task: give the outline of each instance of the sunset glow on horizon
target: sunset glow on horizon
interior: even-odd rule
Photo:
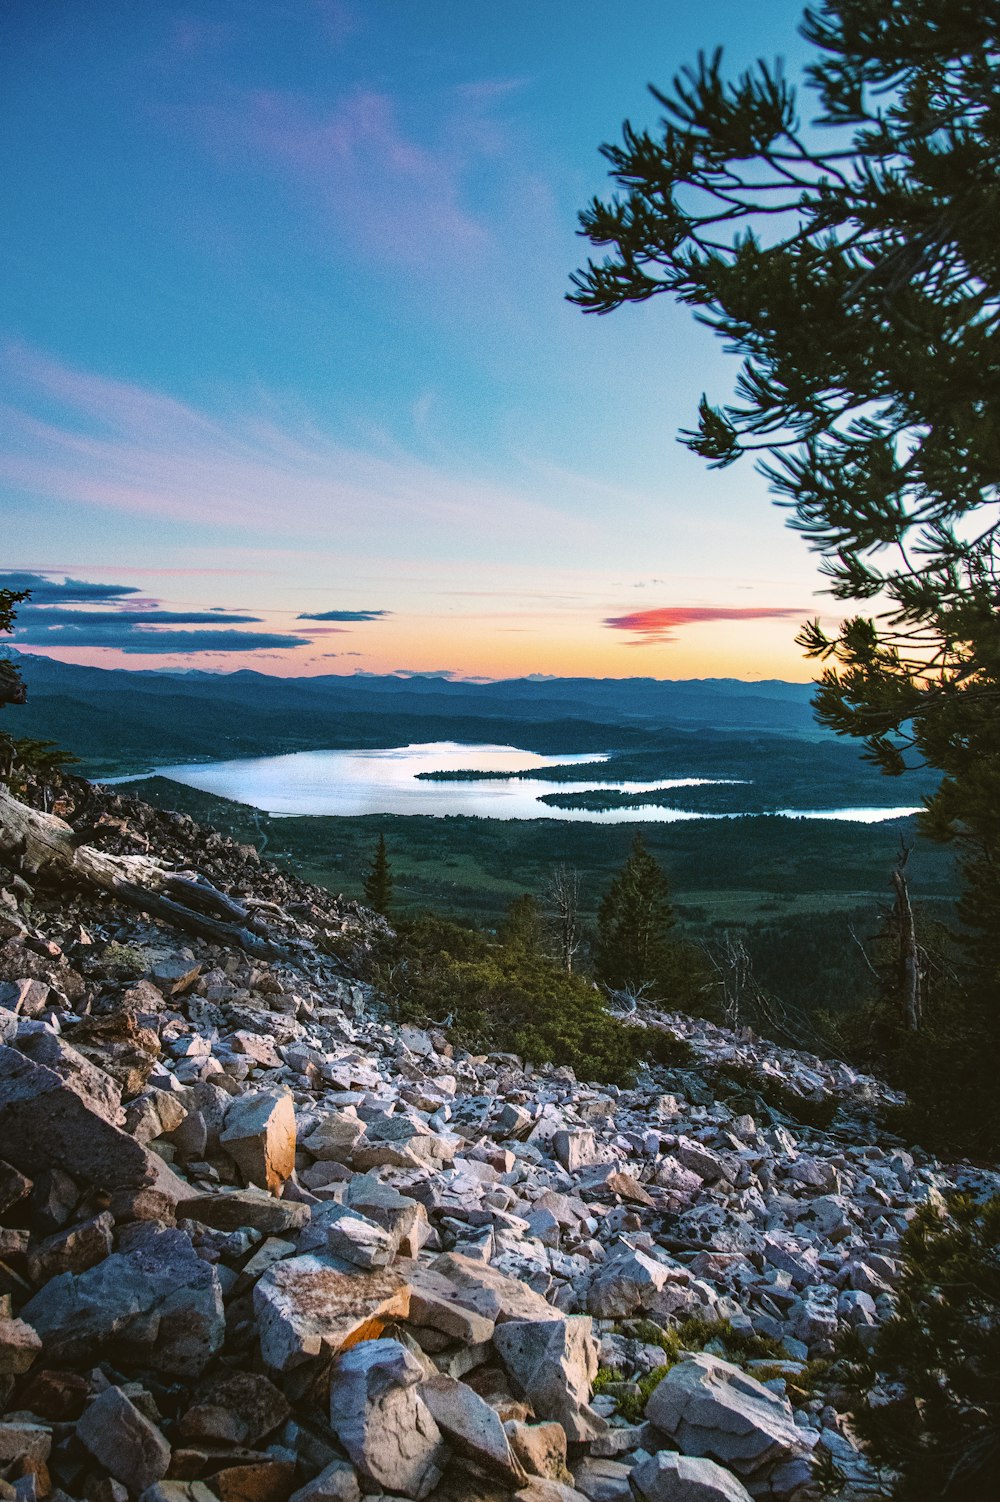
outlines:
[[[205,0],[148,7],[112,0],[100,7],[11,5],[1,23],[0,92],[9,127],[0,138],[6,278],[0,290],[0,586],[31,588],[10,643],[19,650],[101,668],[243,670],[285,675],[416,672],[499,679],[519,676],[812,678],[794,636],[806,618],[838,619],[814,562],[749,465],[714,473],[676,442],[704,391],[725,400],[736,368],[685,310],[659,300],[608,319],[586,318],[565,300],[569,274],[585,255],[575,214],[607,185],[599,143],[618,137],[623,117],[651,125],[658,113],[645,88],[721,43],[734,67],[781,51],[795,72],[798,5],[779,0],[751,17],[733,0],[713,0],[698,9],[634,0],[610,45],[596,0],[514,0],[478,12],[457,0],[307,0],[286,10],[260,0]]]

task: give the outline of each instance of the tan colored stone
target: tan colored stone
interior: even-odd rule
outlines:
[[[296,1135],[294,1108],[291,1096],[285,1093],[266,1092],[238,1097],[227,1113],[224,1129],[220,1136],[221,1146],[237,1165],[247,1183],[256,1185],[278,1194],[294,1170]]]
[[[567,1467],[567,1437],[562,1425],[556,1422],[532,1424],[510,1419],[504,1426],[512,1452],[527,1474],[570,1484],[573,1478]]]
[[[211,1484],[222,1502],[286,1502],[295,1488],[296,1466],[294,1462],[269,1459],[229,1467],[214,1473]]]
[[[0,1318],[0,1377],[20,1375],[27,1371],[42,1351],[42,1342],[31,1326],[19,1319]]]

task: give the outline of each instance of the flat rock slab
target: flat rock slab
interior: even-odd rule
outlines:
[[[456,1340],[467,1346],[474,1346],[492,1340],[496,1321],[460,1303],[455,1285],[442,1273],[414,1260],[398,1258],[393,1267],[406,1279],[410,1286],[410,1306],[409,1319],[412,1324],[430,1327],[452,1340]]]
[[[298,1202],[281,1200],[259,1190],[246,1189],[210,1194],[199,1194],[184,1204],[183,1211],[185,1217],[219,1230],[231,1231],[246,1227],[271,1235],[302,1228],[311,1216],[309,1206]]]
[[[407,1318],[410,1305],[410,1289],[404,1277],[393,1269],[345,1272],[330,1259],[309,1255],[282,1260],[269,1268],[254,1288],[254,1306],[260,1332],[261,1352],[266,1366],[282,1373],[320,1356],[332,1356],[356,1343],[376,1339],[390,1320]]]
[[[646,1502],[752,1502],[751,1496],[737,1477],[711,1460],[684,1456],[672,1451],[662,1451],[643,1462],[632,1473],[632,1486]]]
[[[454,1302],[474,1310],[485,1318],[497,1322],[509,1320],[551,1320],[554,1311],[544,1298],[525,1284],[486,1264],[455,1252],[438,1256],[432,1265],[433,1271],[443,1276],[452,1285]]]
[[[630,1467],[614,1459],[587,1457],[577,1466],[574,1476],[574,1482],[577,1488],[587,1496],[590,1502],[634,1502],[634,1495],[630,1483]]]

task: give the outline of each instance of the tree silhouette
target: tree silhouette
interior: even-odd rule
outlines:
[[[508,947],[529,955],[540,955],[543,950],[545,934],[542,910],[537,898],[533,894],[525,893],[511,899],[498,932],[498,938]]]
[[[893,775],[919,757],[946,774],[924,822],[935,836],[961,842],[970,890],[985,882],[993,931],[1000,906],[1000,491],[1000,262],[996,205],[999,134],[1000,7],[966,0],[823,0],[806,11],[801,32],[816,51],[807,75],[822,112],[812,129],[803,129],[796,94],[776,63],[726,79],[719,50],[679,73],[668,92],[651,91],[665,114],[652,133],[625,124],[622,144],[602,147],[621,193],[605,203],[596,198],[580,216],[583,235],[612,252],[576,274],[570,300],[597,314],[666,293],[689,306],[743,361],[732,401],[715,406],[702,396],[696,426],[682,440],[716,468],[755,454],[778,502],[820,558],[833,596],[880,612],[849,615],[833,637],[813,621],[799,636],[807,654],[825,663],[814,702],[820,719],[838,733],[862,738],[868,756]]]
[[[599,907],[594,961],[596,977],[613,989],[636,992],[647,986],[663,986],[671,971],[675,948],[671,933],[676,920],[670,902],[667,878],[661,866],[646,848],[641,835],[637,833],[624,866],[612,882]]]
[[[369,870],[364,878],[363,888],[366,901],[374,910],[384,915],[388,914],[392,902],[393,878],[391,867],[388,859],[384,835],[380,833]]]

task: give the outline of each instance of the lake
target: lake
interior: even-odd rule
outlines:
[[[274,815],[363,815],[367,814],[460,815],[506,820],[539,818],[599,824],[676,822],[690,819],[735,817],[653,805],[601,811],[555,808],[537,800],[561,786],[576,792],[610,788],[638,794],[678,787],[703,786],[733,780],[696,777],[639,782],[616,779],[563,784],[528,777],[477,782],[464,780],[418,780],[418,773],[467,770],[516,773],[551,767],[599,762],[608,758],[593,754],[546,756],[502,745],[433,742],[386,749],[310,751],[267,757],[156,767],[157,774],[205,792],[242,803]],[[916,813],[913,807],[777,810],[784,817],[835,819],[869,823]],[[139,780],[133,777],[108,780],[115,783]]]

